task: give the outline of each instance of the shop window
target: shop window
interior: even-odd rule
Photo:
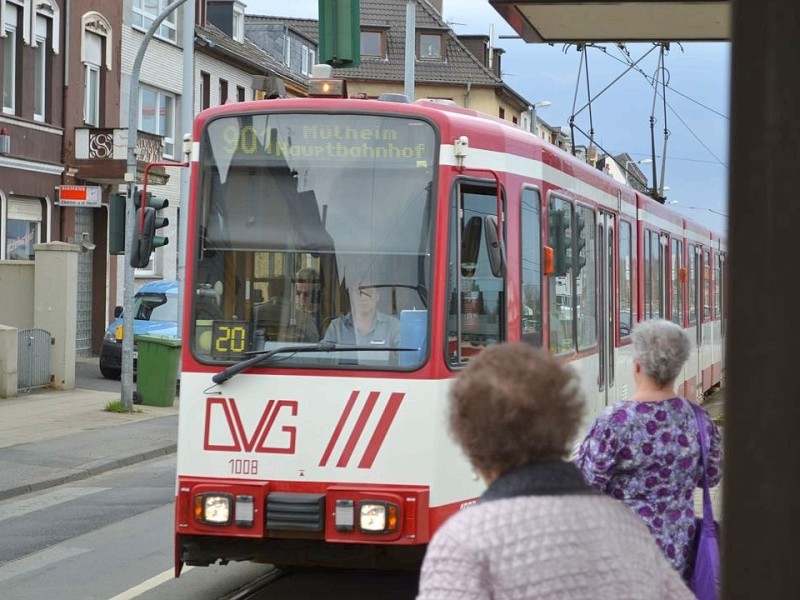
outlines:
[[[42,242],[42,205],[38,199],[30,198],[9,198],[5,210],[5,223],[3,229],[5,236],[3,247],[5,260],[34,260],[34,245]]]

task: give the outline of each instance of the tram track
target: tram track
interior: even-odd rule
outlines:
[[[226,595],[218,600],[249,600],[253,598],[280,579],[288,575],[288,573],[279,569],[273,569],[250,582],[244,586]]]

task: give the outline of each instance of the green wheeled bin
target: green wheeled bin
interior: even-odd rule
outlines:
[[[174,403],[180,362],[181,340],[173,337],[151,334],[141,334],[135,336],[138,353],[136,375],[138,400],[141,404],[153,406],[171,407]]]

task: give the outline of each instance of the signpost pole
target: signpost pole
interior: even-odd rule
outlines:
[[[173,0],[153,22],[144,37],[140,45],[132,67],[129,92],[128,124],[127,167],[125,178],[127,183],[126,198],[126,219],[123,299],[123,330],[121,368],[121,402],[125,410],[131,411],[133,407],[133,343],[134,330],[133,299],[135,282],[134,269],[131,265],[132,247],[135,239],[134,235],[136,230],[134,199],[137,167],[136,150],[139,109],[139,78],[144,55],[150,41],[164,20],[177,8],[187,0]],[[183,89],[183,94],[192,94],[192,90]]]

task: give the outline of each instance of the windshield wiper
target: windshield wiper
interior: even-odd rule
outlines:
[[[283,346],[265,351],[259,351],[252,356],[232,365],[212,376],[212,381],[216,384],[220,384],[230,379],[237,374],[251,367],[266,361],[277,354],[295,353],[365,351],[385,352],[408,351],[419,351],[420,348],[401,347],[365,346],[338,344],[324,341],[314,345],[292,346]]]
[[[370,284],[357,286],[359,290],[365,289],[386,288],[401,288],[408,289],[416,291],[422,302],[423,307],[427,309],[428,303],[428,292],[426,287],[423,284],[415,285],[402,284],[394,283],[388,284]]]

